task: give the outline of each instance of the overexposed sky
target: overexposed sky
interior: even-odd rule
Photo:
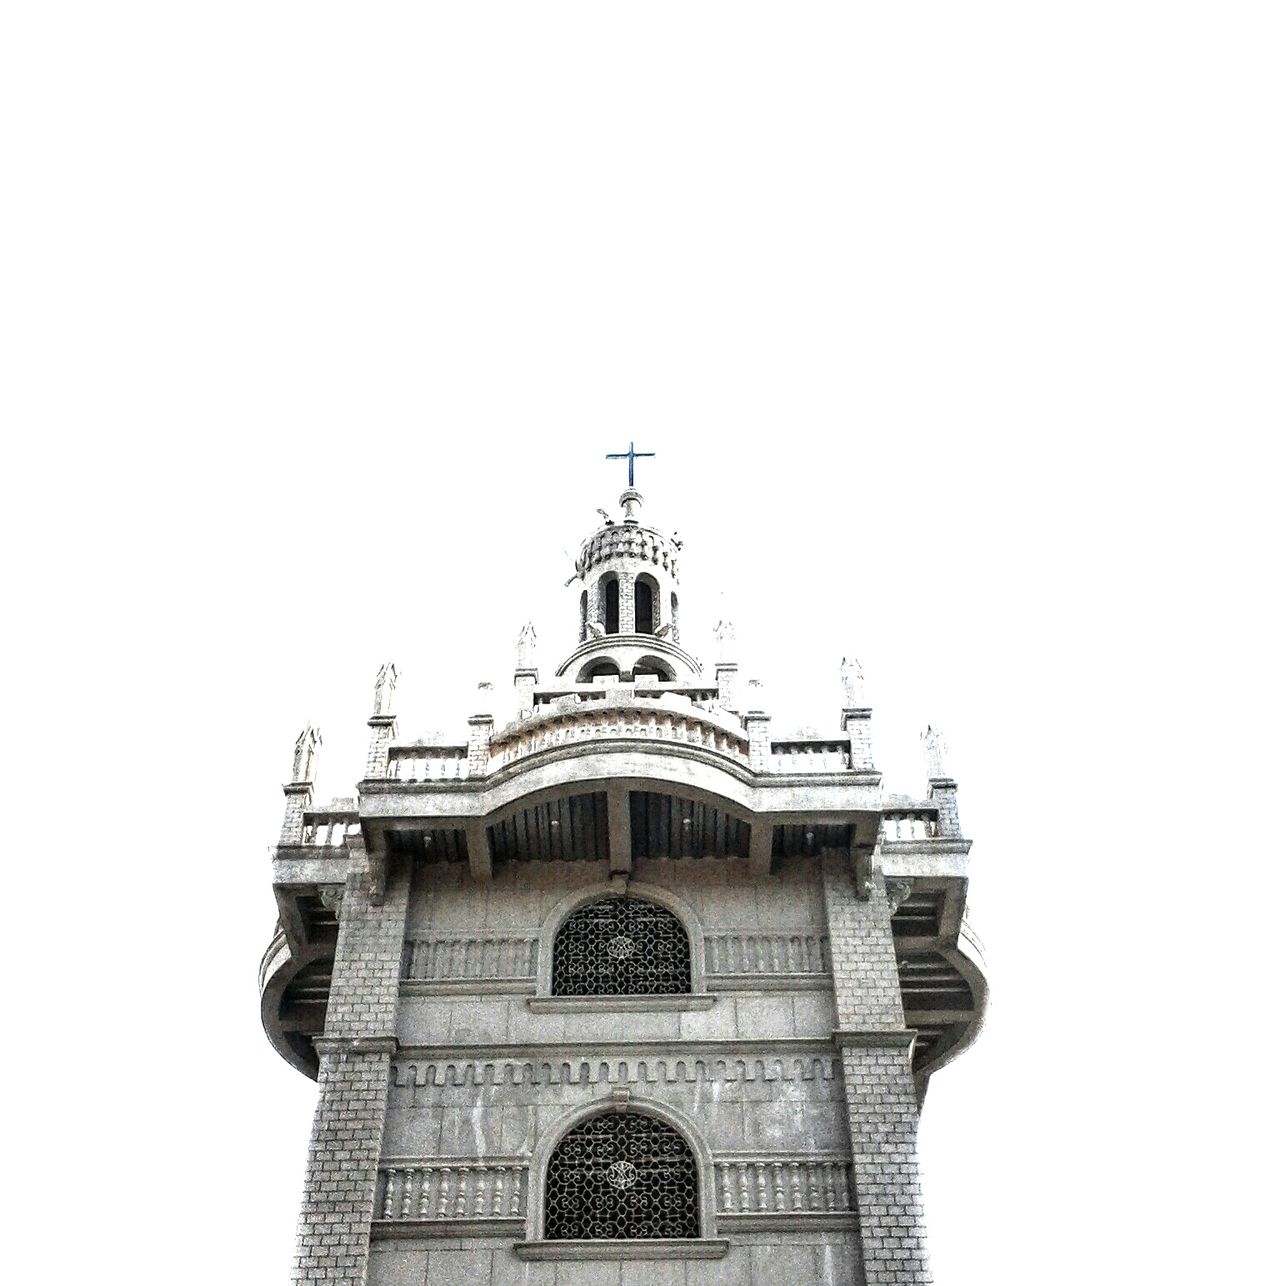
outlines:
[[[778,728],[837,726],[841,655],[863,659],[887,790],[923,790],[918,731],[929,720],[946,730],[972,857],[972,921],[988,946],[993,1005],[980,1042],[933,1081],[921,1128],[926,1207],[940,1286],[1230,1281],[1258,1275],[1274,1193],[1270,995],[1260,992],[1276,907],[1274,612],[1277,257],[1276,18],[1265,4],[275,4],[50,3],[0,15],[0,397],[3,401],[8,827],[9,1167],[19,1281],[216,1284],[286,1281],[315,1088],[274,1055],[257,1022],[256,968],[274,923],[268,850],[278,833],[293,738],[308,718],[323,729],[318,796],[351,794],[362,768],[374,673],[384,658],[399,664],[401,735],[464,728],[478,679],[508,688],[518,627],[533,619],[545,677],[576,641],[571,555],[624,485],[625,466],[602,458],[636,440],[646,519],[683,537],[682,641],[710,661],[714,621],[733,617],[744,675],[763,679]]]

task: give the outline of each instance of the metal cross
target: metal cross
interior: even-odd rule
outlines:
[[[634,461],[638,458],[654,457],[657,453],[635,452],[634,447],[634,442],[630,442],[628,453],[607,454],[605,459],[626,459],[628,463],[628,488],[634,488]]]

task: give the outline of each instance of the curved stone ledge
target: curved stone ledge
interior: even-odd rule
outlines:
[[[627,1239],[607,1240],[544,1240],[515,1242],[513,1248],[518,1258],[527,1260],[719,1259],[727,1255],[731,1244],[727,1239],[710,1238],[692,1240]]]

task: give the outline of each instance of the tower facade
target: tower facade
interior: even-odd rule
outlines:
[[[985,984],[964,922],[968,853],[938,735],[925,732],[928,790],[922,799],[882,792],[857,662],[844,665],[844,702],[830,736],[776,737],[753,688],[739,684],[731,628],[722,621],[710,673],[680,644],[678,542],[642,522],[640,493],[627,489],[620,514],[583,541],[576,563],[579,644],[543,684],[531,626],[520,633],[513,676],[515,718],[497,727],[489,695],[453,741],[400,739],[392,664],[377,674],[365,775],[354,796],[318,806],[312,792],[320,735],[309,727],[298,740],[272,876],[280,923],[260,969],[263,1024],[276,1050],[320,1087],[306,1173],[293,1281],[400,1286],[448,1283],[777,1283],[928,1283],[916,1155],[917,1119],[930,1076],[974,1039],[985,1004]]]

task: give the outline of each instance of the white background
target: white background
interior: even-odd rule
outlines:
[[[577,639],[569,556],[622,487],[624,468],[601,457],[636,440],[646,518],[683,537],[682,636],[706,660],[719,614],[735,619],[744,674],[765,679],[776,728],[836,725],[840,656],[862,657],[887,789],[921,791],[920,726],[945,728],[972,853],[971,914],[988,947],[993,1009],[978,1045],[933,1081],[920,1146],[935,1268],[939,1284],[1256,1281],[1271,1256],[1274,978],[1274,475],[1277,242],[1275,34],[1270,7],[1228,4],[278,4],[12,4],[0,19],[4,460],[6,888],[7,1276],[19,1282],[274,1283],[286,1281],[315,1087],[272,1053],[258,1025],[255,971],[275,919],[268,880],[295,734],[309,717],[324,729],[318,796],[353,792],[378,663],[399,662],[402,734],[464,729],[480,678],[507,690],[519,625],[535,620],[545,676]]]

